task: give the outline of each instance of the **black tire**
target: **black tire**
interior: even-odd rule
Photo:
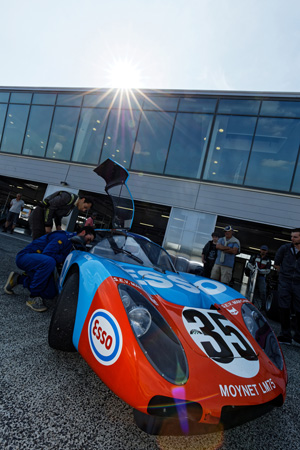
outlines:
[[[163,425],[164,419],[159,417],[153,416],[143,413],[138,410],[134,409],[134,418],[137,425],[140,429],[148,434],[152,435],[156,435],[160,434],[161,429]]]
[[[77,272],[71,274],[69,278],[67,279],[59,296],[50,322],[48,337],[49,346],[55,349],[69,352],[76,351],[72,340],[77,308],[79,284],[79,276]]]
[[[267,297],[266,302],[266,311],[267,317],[271,319],[279,322],[280,320],[280,315],[278,303],[278,292],[276,291],[271,291]]]

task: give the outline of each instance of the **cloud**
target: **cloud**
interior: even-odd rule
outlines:
[[[284,160],[265,159],[264,159],[262,161],[262,166],[272,168],[283,168],[291,164],[291,162]]]

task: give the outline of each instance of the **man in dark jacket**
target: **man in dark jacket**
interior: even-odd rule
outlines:
[[[296,327],[293,339],[295,343],[300,344],[300,227],[291,231],[291,239],[292,243],[283,245],[280,247],[275,256],[274,266],[279,272],[279,281],[278,290],[281,325],[281,332],[278,337],[278,341],[287,344],[292,344],[292,339],[290,317],[292,305],[296,316]]]
[[[79,197],[78,195],[65,191],[57,191],[44,199],[32,212],[29,219],[30,227],[32,231],[32,236],[33,240],[42,236],[46,233],[51,233],[54,220],[57,230],[61,230],[61,222],[63,217],[68,216],[75,207],[77,207],[78,211],[87,212],[92,206],[92,201],[86,197]]]
[[[81,249],[85,249],[82,245],[92,242],[95,236],[95,231],[90,227],[84,227],[78,235],[75,233],[70,233],[63,231],[55,231],[47,234],[33,241],[17,254],[16,259],[16,264],[24,273],[11,272],[5,285],[4,289],[7,294],[14,294],[13,288],[18,284],[21,284],[30,291],[30,297],[25,304],[35,311],[42,312],[48,310],[44,303],[44,299],[53,299],[57,293],[57,289],[54,272],[57,265],[61,265],[72,250],[77,247],[77,241],[73,244],[72,240],[74,236],[81,238]]]
[[[204,247],[202,253],[202,261],[204,265],[203,277],[210,278],[212,268],[215,262],[217,256],[217,252],[216,245],[220,236],[217,232],[213,232],[211,236],[212,236],[212,240],[208,241]]]
[[[266,292],[267,288],[266,283],[266,276],[270,273],[271,269],[271,259],[267,256],[268,252],[268,246],[263,244],[260,248],[260,253],[258,254],[252,255],[247,266],[251,269],[257,268],[256,288],[257,288],[261,302],[261,306],[260,310],[265,312],[266,302]]]

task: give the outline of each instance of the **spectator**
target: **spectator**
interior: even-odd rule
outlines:
[[[260,247],[260,254],[252,255],[248,263],[248,267],[253,270],[256,266],[258,271],[256,281],[256,286],[259,293],[259,297],[261,301],[261,305],[260,310],[265,312],[266,300],[266,275],[270,274],[271,266],[271,260],[267,257],[268,248],[265,244]]]
[[[30,291],[30,297],[25,304],[35,311],[42,312],[48,310],[44,303],[44,299],[53,299],[57,293],[57,289],[54,274],[56,266],[62,264],[67,256],[73,248],[72,237],[77,233],[70,233],[63,231],[54,231],[43,236],[33,241],[17,254],[16,259],[16,265],[26,273],[20,274],[16,272],[11,272],[5,285],[4,289],[7,294],[14,294],[13,289],[17,284],[21,284]],[[95,236],[95,231],[90,227],[84,227],[78,235],[85,243],[89,243],[93,241]]]
[[[229,225],[224,228],[225,236],[219,239],[216,245],[217,253],[217,257],[211,273],[211,278],[216,280],[220,280],[222,283],[229,284],[231,280],[235,260],[235,256],[240,252],[240,244],[239,240],[233,237],[233,228]]]
[[[23,210],[24,206],[24,201],[20,198],[22,197],[21,193],[16,194],[16,198],[11,200],[10,204],[10,208],[3,228],[3,232],[7,232],[7,231],[11,224],[11,229],[10,233],[13,233],[19,217],[20,212]]]
[[[86,212],[92,207],[92,201],[86,197],[80,197],[72,193],[65,191],[57,191],[43,200],[32,212],[30,216],[29,221],[32,232],[32,236],[33,240],[42,236],[46,233],[50,233],[52,230],[54,220],[56,226],[56,230],[61,230],[61,222],[62,218],[70,214],[75,206],[79,211]]]
[[[95,227],[95,223],[94,222],[97,216],[97,213],[95,212],[93,212],[91,216],[86,219],[84,226],[90,226]]]
[[[214,265],[217,255],[216,243],[217,244],[219,238],[219,234],[215,232],[213,232],[211,236],[212,236],[212,240],[208,241],[204,247],[202,253],[202,261],[204,265],[203,277],[210,278],[213,265]]]
[[[293,339],[296,344],[300,344],[300,228],[297,228],[291,231],[291,244],[283,244],[278,250],[275,256],[274,266],[279,271],[278,298],[280,312],[281,330],[278,340],[280,343],[291,344],[292,342],[291,322],[290,318],[292,307],[296,316],[296,327]]]

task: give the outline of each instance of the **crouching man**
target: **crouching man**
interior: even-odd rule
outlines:
[[[57,265],[61,265],[72,250],[77,247],[76,242],[80,237],[81,245],[81,250],[85,249],[85,245],[92,242],[95,237],[95,230],[91,227],[83,227],[79,234],[62,231],[55,231],[45,235],[33,241],[17,254],[16,259],[16,264],[24,273],[11,272],[4,287],[4,291],[8,294],[14,294],[13,288],[19,284],[28,289],[30,293],[30,297],[25,304],[35,311],[42,312],[48,310],[44,303],[44,299],[53,299],[57,293],[57,288],[54,275],[54,271]],[[72,241],[76,235],[74,244]]]

